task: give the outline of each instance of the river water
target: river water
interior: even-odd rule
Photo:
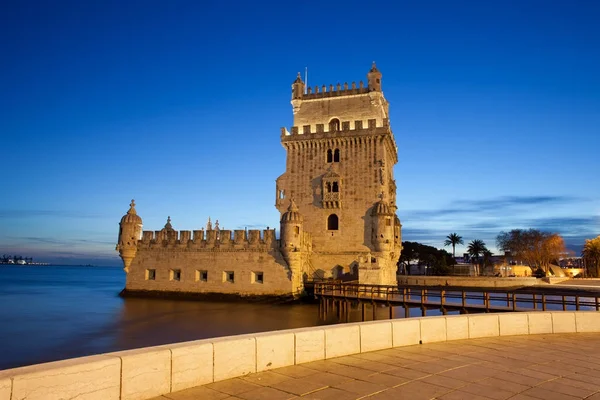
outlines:
[[[150,299],[121,298],[117,295],[125,285],[125,274],[121,268],[104,267],[46,266],[18,266],[0,265],[0,370],[37,363],[120,350],[229,335],[321,325],[338,322],[333,320],[323,321],[319,319],[318,304],[283,304],[277,305],[236,302],[221,303],[217,302]]]

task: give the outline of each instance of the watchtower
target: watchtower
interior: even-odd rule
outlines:
[[[290,131],[282,127],[281,142],[287,153],[286,171],[276,181],[276,206],[283,216],[293,198],[303,220],[303,229],[312,235],[311,271],[306,272],[309,277],[318,275],[359,279],[363,283],[396,284],[396,266],[401,250],[400,220],[396,217],[396,185],[393,175],[393,167],[397,162],[397,146],[389,123],[388,104],[382,92],[382,75],[374,63],[367,75],[367,84],[355,82],[325,86],[306,87],[299,73],[292,85],[292,104],[294,124]]]

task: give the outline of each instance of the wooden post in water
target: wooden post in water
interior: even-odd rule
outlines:
[[[579,295],[576,295],[576,311],[579,311],[580,309],[580,300]]]
[[[514,312],[515,310],[516,312],[517,308],[516,293],[513,292],[512,295],[512,308]]]
[[[462,292],[462,306],[464,310],[466,307],[466,294],[464,290]]]
[[[567,309],[566,300],[565,295],[562,295],[562,299],[563,311],[566,311]]]
[[[600,311],[600,298],[598,297],[595,298],[596,311]]]
[[[537,308],[537,304],[536,295],[534,292],[532,295],[533,309],[536,310]]]
[[[507,291],[506,296],[506,303],[508,304],[506,304],[508,308],[510,305],[510,292]]]
[[[542,294],[542,310],[545,311],[546,311],[546,298],[545,294]]]
[[[361,319],[364,323],[365,319],[365,302],[361,302]]]
[[[389,303],[388,302],[389,312],[389,319],[394,319],[394,312],[393,305]]]
[[[375,321],[376,319],[376,312],[377,308],[376,307],[376,303],[374,302],[371,303],[372,307],[372,320]]]

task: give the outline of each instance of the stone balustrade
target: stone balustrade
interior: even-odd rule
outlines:
[[[200,385],[276,368],[359,353],[411,345],[483,337],[557,333],[600,332],[600,312],[585,311],[581,312],[548,312],[477,314],[386,320],[325,326],[216,338],[103,354],[0,371],[0,400],[26,400],[76,398],[80,400],[142,400]]]

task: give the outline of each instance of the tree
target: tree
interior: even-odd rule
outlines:
[[[582,252],[582,256],[584,257],[586,267],[591,273],[595,277],[600,277],[600,235],[593,239],[586,239],[586,241]]]
[[[456,233],[450,233],[446,238],[445,243],[444,241],[444,246],[447,246],[451,245],[452,247],[452,256],[454,260],[455,258],[455,246],[459,244],[463,244],[464,243],[462,237],[460,236]]]
[[[402,242],[402,250],[399,265],[402,265],[409,274],[411,262],[416,260],[417,264],[426,266],[429,274],[436,275],[447,275],[449,271],[448,266],[454,264],[453,258],[447,251],[438,249],[434,247],[415,242],[404,241],[406,242]]]
[[[511,257],[515,258],[532,268],[534,271],[540,269],[548,274],[550,264],[554,263],[558,263],[558,259],[565,254],[566,250],[563,238],[557,233],[542,232],[542,231],[535,229],[524,230],[520,229],[514,229],[509,232],[501,232],[496,239],[498,248],[505,252],[510,252]]]
[[[476,239],[470,242],[467,248],[468,255],[469,254],[474,260],[475,266],[479,267],[479,259],[480,255],[483,255],[485,251],[488,251],[486,246],[484,242],[481,240]],[[477,275],[479,275],[479,268],[477,270]]]

